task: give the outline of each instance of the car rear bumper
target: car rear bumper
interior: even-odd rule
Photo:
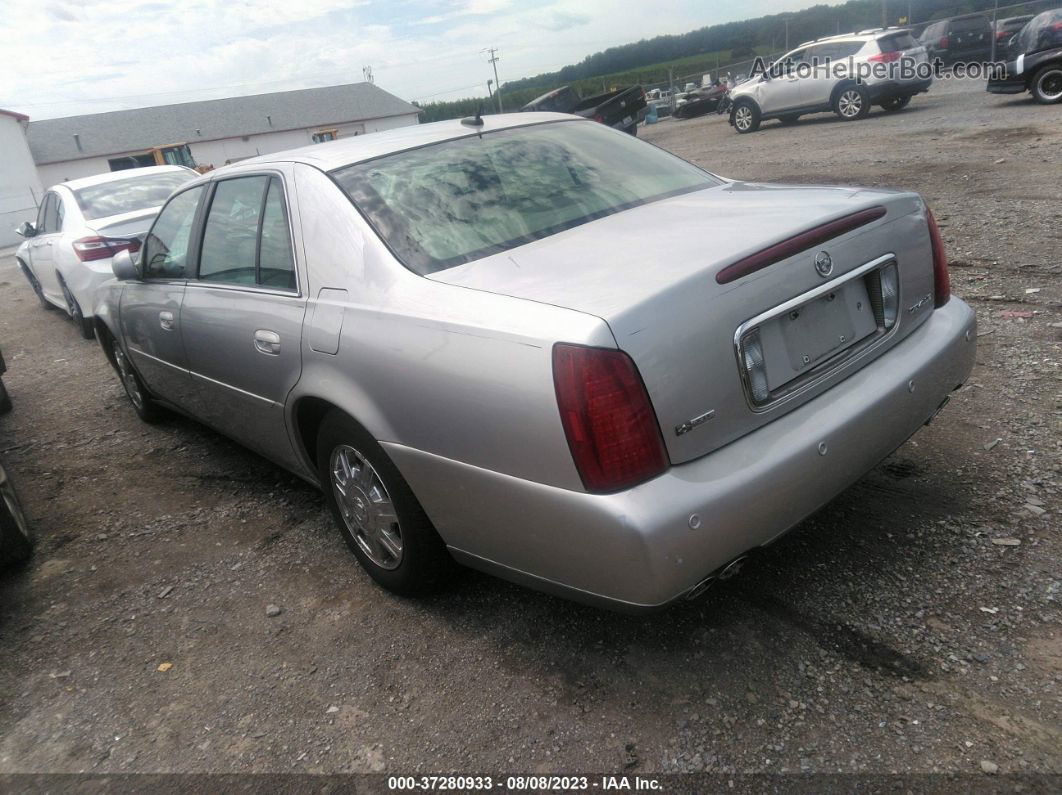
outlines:
[[[100,260],[80,263],[64,270],[63,275],[68,287],[78,302],[84,316],[89,317],[93,316],[96,305],[96,293],[100,285],[114,277],[110,258]]]
[[[866,473],[930,420],[972,370],[976,344],[976,321],[972,309],[954,297],[901,343],[821,396],[707,456],[669,469],[665,474],[632,489],[613,495],[591,495],[544,485],[473,467],[392,443],[383,443],[458,561],[544,591],[621,610],[640,611],[661,607],[684,596],[729,562],[776,539]]]
[[[934,81],[931,77],[923,80],[904,81],[900,80],[891,80],[870,84],[869,88],[873,102],[894,97],[915,95],[928,91]]]

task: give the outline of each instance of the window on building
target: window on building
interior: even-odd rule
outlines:
[[[325,129],[316,131],[312,135],[312,139],[314,143],[319,143],[336,140],[338,137],[337,129],[334,128],[330,129]]]

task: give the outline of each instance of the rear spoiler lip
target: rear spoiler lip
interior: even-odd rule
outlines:
[[[718,284],[727,284],[832,239],[877,220],[886,215],[887,209],[883,206],[877,205],[841,217],[810,229],[760,250],[725,267],[718,272],[715,277]]]

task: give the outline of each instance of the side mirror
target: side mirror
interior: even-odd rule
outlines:
[[[134,262],[133,257],[127,249],[123,249],[114,255],[112,259],[112,270],[115,276],[119,281],[132,280],[136,280],[140,278],[140,272],[136,262]]]
[[[1018,39],[1018,34],[1015,34],[1009,38],[1007,42],[1006,46],[1009,50],[1015,47],[1017,43]]]
[[[14,230],[16,234],[24,238],[30,238],[36,235],[37,231],[33,223],[28,221],[25,221]]]

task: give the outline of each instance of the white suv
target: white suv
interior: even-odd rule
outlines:
[[[801,115],[832,111],[845,120],[864,119],[875,104],[888,111],[900,110],[908,104],[913,95],[927,91],[933,81],[925,49],[906,29],[879,29],[825,38],[806,43],[783,56],[765,72],[731,89],[731,123],[739,133],[755,132],[763,120],[777,118],[784,124],[794,123]]]

